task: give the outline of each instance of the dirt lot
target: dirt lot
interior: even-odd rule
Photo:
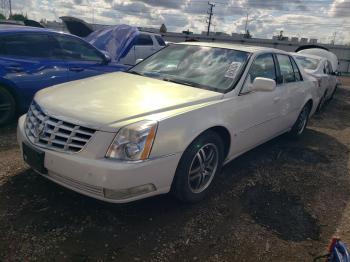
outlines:
[[[65,189],[37,175],[22,162],[15,136],[15,125],[0,129],[0,261],[26,261],[31,260],[48,261],[52,260],[97,261],[112,260],[121,261],[311,261],[314,256],[323,254],[330,238],[335,234],[341,236],[350,245],[350,178],[349,174],[350,124],[350,82],[348,78],[347,87],[342,87],[323,112],[313,118],[304,136],[299,141],[291,141],[282,136],[249,152],[227,165],[216,181],[211,197],[196,205],[183,205],[169,196],[162,196],[126,205],[111,205],[91,199]]]

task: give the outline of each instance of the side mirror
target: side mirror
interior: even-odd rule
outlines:
[[[111,58],[110,54],[106,51],[102,50],[100,50],[102,53],[104,57],[104,63],[106,64],[110,63],[112,59]]]
[[[136,60],[136,64],[137,64],[143,61],[144,60],[140,58]]]
[[[265,92],[274,91],[276,87],[276,83],[275,80],[270,79],[266,78],[259,77],[255,78],[253,82],[251,91],[260,91]]]

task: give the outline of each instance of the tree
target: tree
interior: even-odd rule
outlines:
[[[0,15],[0,20],[5,20],[6,18],[1,12]]]
[[[10,16],[9,20],[10,18],[10,20],[23,21],[27,20],[27,16],[25,16],[22,14],[12,14],[14,15]]]
[[[165,24],[162,24],[160,28],[160,32],[162,33],[166,33],[167,32],[167,28],[166,28]]]

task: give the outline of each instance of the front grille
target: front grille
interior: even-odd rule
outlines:
[[[25,130],[28,138],[32,143],[45,148],[72,153],[76,153],[83,149],[94,134],[95,130],[70,123],[48,115],[42,111],[39,105],[34,100],[27,114]]]

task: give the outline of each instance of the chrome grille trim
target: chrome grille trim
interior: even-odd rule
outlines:
[[[35,101],[33,101],[28,111],[25,126],[25,131],[28,138],[32,143],[41,147],[58,151],[70,153],[76,153],[81,151],[95,134],[96,130],[64,121],[45,113]]]

